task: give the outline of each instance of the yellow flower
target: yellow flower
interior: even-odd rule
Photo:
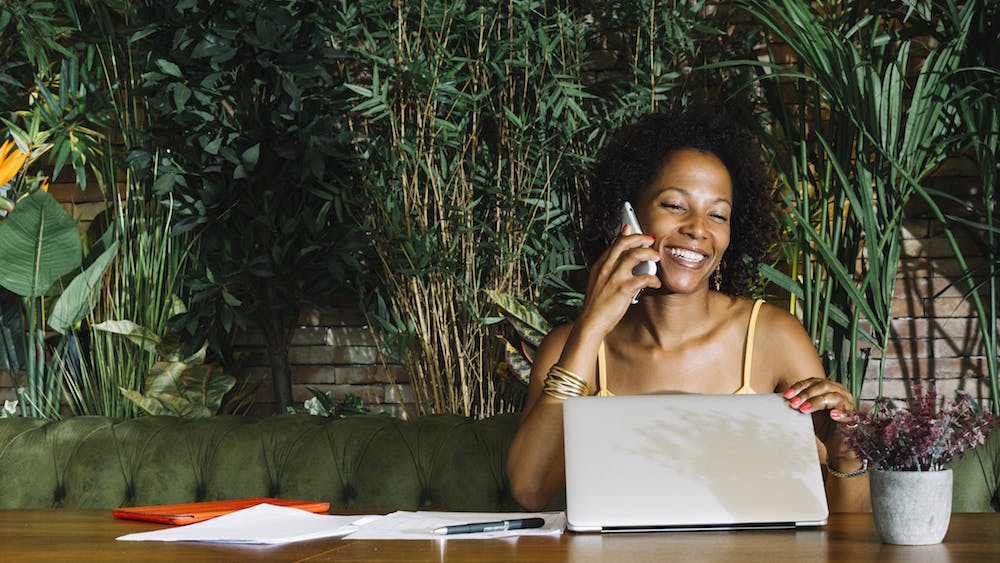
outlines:
[[[49,186],[48,175],[41,180],[41,181],[39,185],[39,189],[46,192],[49,190]]]
[[[13,141],[9,140],[0,145],[0,186],[4,185],[12,179],[18,172],[29,155],[27,152],[23,152],[17,147]]]

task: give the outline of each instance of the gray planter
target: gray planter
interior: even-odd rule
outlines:
[[[923,545],[940,543],[946,534],[950,520],[952,501],[952,469],[937,471],[889,471],[873,470],[870,477],[872,510],[875,524],[880,536],[885,543],[904,545]]]

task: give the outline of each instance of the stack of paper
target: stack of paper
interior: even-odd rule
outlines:
[[[565,513],[482,513],[460,512],[412,512],[400,511],[385,515],[343,516],[315,514],[298,509],[272,505],[265,503],[195,524],[127,535],[116,538],[122,541],[183,541],[258,544],[277,544],[331,537],[344,537],[348,539],[477,539],[529,535],[558,535],[565,527]],[[442,527],[481,522],[539,517],[545,519],[542,528],[445,535],[434,534],[432,530]]]

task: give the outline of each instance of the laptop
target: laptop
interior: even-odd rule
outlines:
[[[811,417],[788,407],[778,394],[757,395],[660,395],[568,398],[564,404],[567,528],[576,532],[795,528],[826,524],[828,509]]]

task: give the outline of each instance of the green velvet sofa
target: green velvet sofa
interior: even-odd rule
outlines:
[[[227,416],[198,420],[152,417],[121,421],[97,417],[77,417],[57,422],[20,418],[0,419],[0,508],[106,508],[249,497],[278,497],[329,501],[333,509],[364,511],[423,510],[515,511],[521,509],[511,498],[503,470],[506,447],[517,426],[517,415],[502,415],[475,422],[455,415],[434,415],[408,421],[382,416],[360,416],[337,420],[303,415],[284,415],[261,419]],[[989,443],[955,463],[954,511],[996,511],[1000,500],[1000,433],[995,433]],[[554,499],[551,509],[564,507],[564,497]]]

